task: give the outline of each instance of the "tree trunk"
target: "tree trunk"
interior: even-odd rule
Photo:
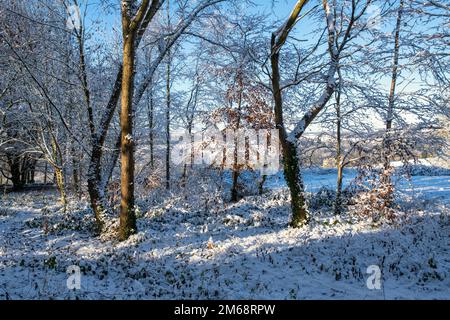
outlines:
[[[263,155],[259,154],[259,151],[258,154],[258,161],[261,162],[261,156],[262,158],[262,162],[264,173],[263,173],[258,185],[258,191],[259,195],[262,195],[264,190],[264,185],[267,178],[267,176],[265,173],[265,171],[268,165],[267,160],[268,155],[270,146],[271,146],[271,135],[270,131],[269,131],[266,136],[266,148]],[[258,146],[259,146],[261,142],[259,141],[260,137],[259,133],[257,137],[258,141]],[[257,149],[260,150],[260,148]]]
[[[104,193],[101,187],[102,181],[102,171],[101,162],[103,154],[103,148],[107,135],[108,130],[121,94],[123,69],[123,66],[121,65],[118,72],[110,99],[106,107],[106,111],[103,115],[96,135],[96,139],[93,141],[88,172],[88,177],[87,181],[88,187],[88,191],[92,208],[96,219],[96,227],[99,233],[102,231],[104,223],[102,219],[106,212],[107,208],[106,201],[104,197]],[[118,139],[122,138],[119,134]]]
[[[28,173],[29,173],[29,177],[27,182],[33,184],[35,183],[35,174],[36,164],[36,160],[32,160],[30,163],[30,167]]]
[[[403,10],[404,4],[404,0],[400,0],[396,24],[395,33],[395,40],[391,84],[390,88],[388,106],[386,122],[386,134],[383,140],[384,163],[384,167],[386,174],[381,174],[381,182],[385,185],[391,185],[391,177],[387,170],[390,166],[391,156],[391,150],[390,152],[392,141],[391,132],[394,113],[395,95],[398,74],[399,58],[400,41],[399,40],[402,17]],[[391,204],[393,197],[392,193],[391,195],[387,195],[388,200],[385,202],[389,205]]]
[[[56,182],[58,190],[60,194],[60,199],[61,203],[64,207],[64,211],[66,211],[67,202],[67,198],[66,194],[65,189],[64,177],[62,169],[59,167],[54,167]]]
[[[339,163],[337,167],[337,182],[336,195],[334,212],[337,215],[341,214],[342,204],[342,188],[343,172],[343,168],[341,164],[341,162],[339,159]]]
[[[95,129],[93,111],[91,103],[89,86],[88,82],[86,65],[85,58],[84,49],[83,26],[80,26],[80,29],[77,34],[77,39],[79,48],[80,70],[81,74],[80,77],[82,84],[83,93],[86,105],[88,118],[88,123],[91,135],[92,142],[94,142],[95,134]]]
[[[118,135],[117,140],[115,144],[115,148],[112,153],[107,160],[105,164],[104,177],[100,184],[100,190],[106,195],[107,188],[108,184],[111,180],[113,175],[114,169],[118,160],[120,153],[121,141],[121,137],[122,136]]]
[[[148,109],[148,115],[149,135],[149,139],[150,157],[150,161],[151,169],[154,169],[154,111],[153,90],[153,83],[151,80],[148,95],[147,107]]]
[[[336,155],[337,177],[336,196],[335,200],[334,209],[335,214],[338,215],[341,213],[342,201],[342,189],[343,169],[343,165],[341,139],[341,128],[342,124],[341,113],[341,84],[342,82],[340,70],[338,67],[339,81],[339,87],[338,91],[336,95],[336,116],[337,120],[336,127],[337,127],[336,132]]]
[[[60,193],[61,204],[62,203],[64,207],[64,211],[66,211],[67,199],[65,191],[64,175],[63,168],[63,155],[55,136],[52,135],[51,143],[53,156],[52,164],[54,169],[54,179]]]
[[[48,168],[48,164],[49,163],[45,162],[44,175],[44,184],[47,184],[47,180]]]
[[[167,107],[166,112],[166,189],[170,189],[170,117],[171,101],[171,97],[170,78],[171,70],[170,51],[168,54],[167,70],[166,89],[166,103]]]
[[[153,76],[151,76],[149,80],[149,86],[147,92],[147,113],[149,132],[149,139],[150,159],[150,165],[151,169],[154,169],[154,104],[153,81]],[[147,64],[151,66],[152,60],[152,52],[153,51],[149,50],[147,56]]]
[[[188,134],[190,141],[191,152],[190,155],[190,166],[192,170],[193,162],[194,152],[192,132],[192,121],[189,120],[188,125]],[[183,167],[183,171],[181,179],[181,182],[180,186],[184,188],[186,184],[187,178],[187,170],[188,168],[187,159],[185,159]]]
[[[238,151],[239,144],[238,142],[239,138],[236,130],[236,132],[234,136],[234,146],[233,157],[232,178],[231,197],[231,201],[233,202],[237,202],[238,200],[238,181],[240,173],[239,165],[238,160]]]
[[[237,188],[239,175],[239,170],[236,163],[237,156],[237,152],[235,150],[234,154],[235,164],[233,165],[232,180],[231,197],[231,201],[233,202],[237,202],[238,200],[238,192]]]
[[[17,191],[22,189],[24,185],[22,180],[21,177],[21,171],[20,158],[17,156],[8,156],[8,162],[10,169],[11,177],[11,181],[13,185],[13,191]]]
[[[22,185],[26,185],[29,179],[28,178],[30,162],[29,156],[25,155],[21,157],[23,158],[22,159],[20,169],[21,183]]]
[[[79,169],[79,165],[78,160],[75,153],[75,149],[73,147],[72,149],[72,170],[73,188],[75,193],[78,194],[79,194],[80,190],[80,186]]]
[[[96,226],[97,232],[101,232],[103,228],[103,217],[105,213],[106,207],[106,203],[104,199],[104,196],[100,189],[101,173],[101,166],[100,166],[102,154],[102,147],[98,143],[94,142],[92,150],[90,164],[88,174],[88,181],[87,179],[89,198],[90,196],[91,208],[93,209],[96,220]]]
[[[135,36],[134,32],[126,32],[124,37],[123,52],[123,70],[120,119],[121,121],[121,196],[120,215],[119,240],[125,240],[137,231],[135,214],[134,183],[134,152],[133,129],[133,118],[132,103],[134,83],[134,76],[135,50],[134,46]]]
[[[238,130],[240,129],[241,113],[242,106],[243,84],[243,78],[242,71],[238,69],[237,79],[239,86],[239,91],[238,106],[236,124],[234,138],[233,166],[232,178],[231,201],[234,202],[238,201],[238,181],[240,173],[240,170],[238,161],[239,143]]]
[[[166,102],[167,106],[166,113],[166,189],[170,189],[170,122],[171,100],[171,83],[170,85],[171,77],[171,53],[170,48],[167,53],[167,62],[166,85]],[[167,9],[168,29],[169,34],[171,29],[170,14],[170,0],[167,0]]]
[[[386,124],[386,130],[388,131],[392,128],[393,114],[394,105],[395,99],[395,92],[397,80],[398,73],[399,55],[399,50],[400,46],[399,39],[401,23],[404,3],[404,0],[400,0],[400,6],[398,12],[395,33],[395,40],[394,53],[392,74],[388,105]]]
[[[288,186],[290,190],[291,197],[292,217],[290,225],[293,227],[297,227],[301,226],[307,222],[307,216],[306,203],[304,195],[304,186],[300,171],[299,161],[295,144],[286,141],[282,143],[283,153],[284,175]],[[280,139],[281,141],[281,134]]]
[[[284,176],[290,191],[291,199],[292,219],[290,223],[291,227],[299,227],[307,222],[307,212],[305,204],[304,189],[303,182],[300,173],[300,169],[299,160],[297,154],[296,146],[293,142],[289,141],[284,124],[282,98],[280,87],[279,58],[278,52],[272,52],[271,58],[272,74],[272,83],[275,106],[275,119],[276,127],[279,132],[279,138],[282,148],[284,171]],[[272,48],[275,48],[275,36],[272,36]]]
[[[234,144],[233,157],[232,178],[231,197],[231,201],[233,202],[237,202],[238,200],[238,182],[239,174],[238,151],[239,144],[238,142],[239,138],[236,129],[234,136]]]

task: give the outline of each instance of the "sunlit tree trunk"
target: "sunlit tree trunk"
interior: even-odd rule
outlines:
[[[135,37],[133,33],[126,32],[124,35],[123,54],[123,70],[120,123],[121,121],[121,194],[120,217],[119,240],[126,240],[130,235],[136,232],[136,221],[134,207],[135,203],[134,194],[134,152],[132,102],[134,82],[135,52],[134,43]],[[125,19],[125,25],[129,19]]]
[[[55,176],[55,181],[57,185],[58,190],[60,194],[60,201],[64,207],[64,211],[66,210],[67,200],[65,189],[65,183],[63,169],[63,158],[61,150],[56,138],[52,135],[51,145],[52,149],[53,157],[53,165]]]
[[[135,209],[134,186],[134,173],[135,169],[133,127],[133,103],[135,63],[136,38],[138,34],[143,35],[148,24],[156,11],[155,7],[157,2],[153,1],[150,7],[150,0],[143,0],[138,6],[135,0],[122,0],[122,25],[123,47],[123,68],[121,92],[121,111],[120,115],[121,137],[121,199],[120,210],[119,239],[124,240],[137,231]],[[141,26],[142,22],[146,26]]]

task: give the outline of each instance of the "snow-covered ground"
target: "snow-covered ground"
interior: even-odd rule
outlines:
[[[224,203],[210,191],[200,192],[187,192],[181,195],[165,194],[150,195],[139,200],[140,211],[138,221],[139,233],[121,244],[113,240],[113,231],[101,237],[93,237],[90,230],[93,220],[86,201],[72,201],[66,214],[57,203],[57,193],[50,191],[4,194],[0,200],[0,299],[140,299],[166,298],[171,299],[404,299],[450,299],[449,216],[450,176],[414,176],[411,182],[404,182],[400,189],[401,203],[404,216],[397,224],[374,224],[367,220],[346,215],[335,217],[327,212],[315,212],[309,225],[299,229],[288,228],[289,204],[286,190],[275,177],[267,182],[272,189],[263,196],[248,197],[235,204]],[[314,191],[325,185],[333,189],[335,176],[331,170],[318,171],[305,172],[305,182],[309,191]],[[81,267],[81,290],[68,290],[66,283],[68,276],[66,270],[71,264]],[[381,288],[372,290],[367,287],[367,268],[373,264],[382,270]]]
[[[448,175],[434,175],[434,171],[425,175],[414,175],[409,178],[399,177],[397,183],[399,187],[398,192],[401,196],[408,196],[412,198],[424,201],[440,201],[450,203],[450,170],[442,169]],[[336,169],[306,169],[303,173],[306,192],[316,192],[323,188],[335,189],[337,175]],[[282,173],[278,173],[280,174],[269,177],[265,185],[271,189],[278,189],[285,188],[286,184]],[[344,188],[348,186],[355,178],[357,174],[355,169],[344,169],[343,182]],[[418,168],[416,165],[415,170]]]

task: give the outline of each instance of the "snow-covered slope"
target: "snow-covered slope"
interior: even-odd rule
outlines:
[[[335,217],[318,211],[313,217],[310,225],[299,229],[287,228],[289,210],[286,190],[274,190],[262,197],[248,197],[232,205],[213,200],[213,194],[206,194],[208,201],[198,201],[198,195],[187,195],[183,197],[166,196],[164,201],[153,204],[151,197],[140,202],[141,212],[138,222],[140,232],[121,244],[109,239],[107,235],[101,238],[93,237],[90,230],[93,219],[86,204],[73,202],[65,214],[59,206],[52,205],[58,196],[50,191],[6,195],[1,199],[0,224],[0,299],[132,299],[179,298],[237,299],[450,299],[449,257],[448,253],[449,217],[448,207],[438,201],[418,201],[406,198],[404,204],[405,216],[399,225],[374,225],[369,221],[347,216]],[[71,265],[81,266],[81,290],[68,290],[66,269]],[[366,272],[369,265],[377,265],[382,271],[381,290],[369,290],[366,283],[369,276]]]

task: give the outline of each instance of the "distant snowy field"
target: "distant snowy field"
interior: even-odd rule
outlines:
[[[436,171],[431,171],[431,175],[413,175],[409,179],[402,177],[398,177],[396,182],[399,187],[398,193],[402,196],[407,196],[423,200],[437,200],[450,203],[450,170],[444,170],[449,175],[435,175]],[[305,185],[306,192],[316,192],[323,188],[335,189],[337,173],[335,169],[306,169],[303,173],[303,177]],[[280,174],[270,177],[266,183],[266,187],[274,190],[278,189],[285,188],[286,184],[281,172]],[[356,171],[353,169],[344,169],[343,183],[344,188],[348,186],[356,176]]]
[[[399,225],[375,225],[369,221],[346,215],[335,217],[327,212],[315,212],[309,225],[299,229],[288,228],[289,204],[286,190],[281,176],[269,178],[266,185],[270,190],[265,195],[248,197],[235,204],[223,203],[211,191],[197,192],[194,186],[182,196],[167,194],[153,195],[140,200],[139,233],[125,242],[119,243],[112,240],[112,232],[99,238],[91,237],[90,228],[93,220],[86,201],[72,201],[68,213],[63,213],[60,205],[54,205],[57,194],[52,191],[8,194],[2,195],[0,201],[0,299],[282,299],[450,299],[450,257],[448,253],[450,226],[450,175],[414,175],[410,181],[402,181],[399,195],[404,217]],[[336,172],[324,169],[304,171],[304,175],[307,191],[315,192],[324,186],[334,188]],[[69,290],[66,285],[67,269],[71,265],[81,266],[81,290]],[[378,265],[382,272],[381,289],[370,290],[365,283],[369,276],[366,272],[369,265]],[[345,183],[349,184],[354,174],[351,170],[346,173]],[[117,222],[109,227],[114,230]]]

